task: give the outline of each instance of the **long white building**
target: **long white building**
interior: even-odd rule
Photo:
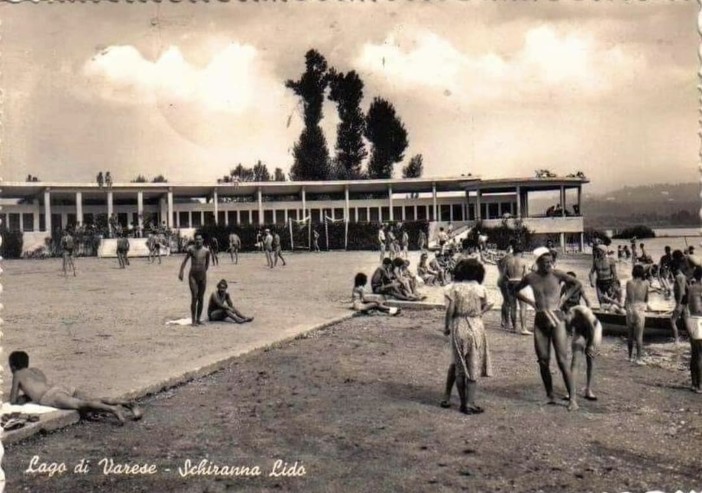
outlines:
[[[99,214],[115,215],[119,223],[126,227],[141,225],[146,214],[155,222],[172,228],[191,229],[210,223],[230,225],[243,224],[284,224],[291,218],[297,220],[310,216],[314,222],[323,222],[324,216],[354,222],[407,221],[422,220],[459,224],[470,224],[481,220],[487,225],[498,225],[506,215],[521,218],[524,225],[539,235],[557,236],[561,245],[579,243],[582,248],[584,225],[581,210],[581,189],[588,179],[576,177],[495,179],[470,177],[307,182],[244,182],[237,184],[133,183],[115,183],[109,188],[92,183],[27,182],[7,182],[0,184],[3,203],[0,217],[7,228],[35,235],[70,226],[94,223]],[[529,210],[534,197],[546,193],[557,196],[558,214],[546,214],[546,209]]]

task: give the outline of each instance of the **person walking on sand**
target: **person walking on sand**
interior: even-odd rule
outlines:
[[[418,250],[423,251],[427,243],[427,236],[424,230],[422,228],[419,232],[418,239]]]
[[[551,344],[554,348],[557,364],[563,377],[569,399],[568,411],[577,410],[576,394],[573,387],[573,376],[567,364],[567,333],[565,325],[565,315],[562,310],[563,303],[577,290],[582,290],[582,285],[579,280],[559,270],[553,268],[553,261],[550,250],[545,247],[539,247],[533,251],[537,268],[535,272],[529,272],[514,289],[517,294],[519,300],[534,308],[536,312],[534,320],[534,341],[541,377],[547,394],[548,404],[555,405],[556,399],[553,390],[552,379],[549,366],[550,364]],[[528,286],[532,288],[534,300],[527,298],[521,291]],[[571,286],[566,292],[561,295],[561,282]]]
[[[273,237],[272,243],[274,263],[276,267],[279,257],[282,262],[283,266],[285,266],[286,262],[282,254],[281,238],[278,232],[274,232]]]
[[[128,238],[127,238],[125,233],[122,232],[117,240],[116,252],[118,260],[119,268],[125,269],[129,262],[127,257],[129,248],[130,247]]]
[[[76,271],[73,257],[75,244],[73,237],[68,230],[64,230],[64,232],[60,242],[62,248],[63,264],[63,270],[64,276],[67,276],[67,270],[72,269],[75,278],[76,274]]]
[[[206,276],[209,265],[210,254],[208,250],[204,245],[204,241],[201,234],[196,234],[194,246],[190,246],[186,251],[186,255],[181,265],[179,275],[179,280],[183,280],[185,267],[188,261],[191,260],[191,266],[188,277],[189,285],[191,293],[191,320],[192,326],[197,326],[202,325],[201,318],[204,305],[204,299],[206,288]]]
[[[209,246],[213,264],[215,266],[219,264],[218,256],[219,250],[219,245],[217,237],[213,235],[210,239],[210,244]]]
[[[633,267],[632,274],[632,279],[627,282],[626,287],[626,296],[625,305],[628,334],[627,344],[629,361],[642,364],[642,356],[643,336],[648,306],[648,298],[650,286],[648,281],[645,278],[645,271],[643,265],[638,264]],[[634,359],[633,354],[634,344],[636,348],[636,358]]]
[[[270,232],[270,229],[266,228],[264,232],[263,241],[264,251],[266,258],[267,262],[267,266],[272,269],[274,267],[273,256],[273,237]]]
[[[208,319],[211,321],[225,321],[229,318],[236,323],[241,324],[253,321],[255,317],[248,317],[239,312],[234,306],[231,297],[227,291],[228,285],[225,279],[221,279],[217,285],[216,291],[212,293],[209,301],[208,310]]]
[[[238,257],[239,251],[241,247],[241,240],[239,236],[235,233],[231,233],[229,236],[229,252],[233,263],[238,264]]]
[[[444,334],[450,336],[453,358],[453,372],[455,372],[455,381],[460,400],[460,412],[471,415],[483,413],[484,409],[476,404],[477,378],[492,376],[490,354],[482,317],[492,306],[487,299],[487,292],[482,284],[485,274],[485,267],[474,258],[459,261],[454,271],[454,282],[445,293],[447,304],[445,319]],[[446,387],[448,391],[441,403],[442,407],[448,407],[452,383],[452,368],[449,367]]]
[[[13,376],[12,381],[10,399],[11,405],[23,403],[27,400],[43,406],[53,407],[58,409],[94,412],[106,411],[115,415],[121,424],[125,424],[125,417],[121,408],[124,407],[130,411],[134,420],[138,420],[143,416],[143,412],[136,404],[124,401],[94,398],[72,387],[49,384],[45,375],[39,368],[29,368],[29,355],[23,351],[14,351],[9,356],[9,365]]]

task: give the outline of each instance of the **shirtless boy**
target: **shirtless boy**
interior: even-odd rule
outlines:
[[[23,351],[15,351],[9,355],[9,365],[13,375],[10,399],[10,404],[17,404],[25,402],[20,396],[21,392],[27,400],[40,405],[68,410],[76,410],[81,412],[92,411],[106,411],[115,415],[122,425],[126,421],[121,406],[131,410],[133,420],[139,420],[143,414],[140,408],[133,403],[90,397],[75,389],[61,386],[49,384],[43,372],[36,368],[29,368],[29,355]]]
[[[210,252],[203,246],[204,242],[201,234],[195,235],[195,245],[190,247],[186,251],[186,255],[181,265],[179,275],[179,280],[183,280],[185,267],[189,259],[191,259],[191,265],[188,278],[191,295],[191,318],[193,326],[202,325],[201,319],[204,303],[204,299],[206,288],[206,275],[209,264]]]
[[[219,247],[218,238],[217,240],[216,236],[212,236],[210,240],[210,250],[213,263],[213,265],[218,265],[219,263],[218,259]]]
[[[273,237],[270,232],[270,229],[265,229],[263,238],[264,252],[266,257],[267,263],[268,268],[274,268],[273,257]]]
[[[593,264],[589,274],[590,283],[593,288],[595,286],[599,304],[602,305],[606,303],[604,298],[607,294],[612,292],[614,284],[619,282],[616,269],[616,261],[608,257],[605,245],[598,245],[593,252]]]
[[[275,231],[273,235],[272,245],[273,251],[274,264],[276,267],[279,257],[284,267],[286,264],[284,257],[283,259],[281,241],[280,235]]]
[[[154,259],[156,255],[156,238],[152,231],[150,232],[147,238],[146,245],[149,252],[148,259],[149,263],[153,263]]]
[[[234,306],[227,290],[228,286],[226,280],[222,279],[217,285],[217,290],[213,292],[210,298],[208,308],[208,317],[210,321],[224,321],[230,319],[239,324],[253,321],[254,317],[248,317],[239,312]]]
[[[509,319],[511,322],[511,330],[517,331],[517,312],[519,307],[520,334],[525,335],[531,335],[532,333],[526,329],[526,304],[518,302],[517,293],[514,291],[528,271],[527,264],[523,258],[521,246],[515,243],[513,245],[513,254],[506,256],[502,265],[502,273],[505,285],[505,293],[508,297]]]
[[[549,248],[540,247],[534,250],[534,256],[536,260],[537,270],[526,274],[522,280],[514,289],[519,300],[533,307],[536,311],[534,322],[534,334],[535,348],[542,379],[547,395],[549,404],[555,404],[556,400],[553,391],[552,379],[549,366],[550,360],[550,349],[552,343],[555,350],[557,363],[563,377],[569,399],[568,411],[577,410],[577,406],[572,374],[566,363],[567,355],[567,333],[565,325],[565,315],[562,310],[563,303],[578,289],[582,290],[582,285],[579,280],[559,270],[553,269],[553,261]],[[522,290],[531,285],[534,297],[534,302],[522,294]],[[571,287],[561,294],[561,282]]]
[[[235,233],[231,233],[229,236],[229,252],[233,263],[238,264],[238,254],[241,247],[241,240],[239,236]]]
[[[626,315],[626,319],[628,330],[628,357],[630,362],[642,363],[641,359],[642,355],[643,338],[646,316],[646,312],[648,308],[648,297],[650,286],[649,282],[645,278],[645,270],[642,264],[636,264],[632,271],[632,279],[627,282],[626,287],[626,299],[625,303]],[[636,359],[633,358],[633,353],[634,343],[636,347]]]

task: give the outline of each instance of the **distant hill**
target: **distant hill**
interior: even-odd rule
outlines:
[[[700,197],[700,185],[696,183],[682,183],[678,184],[658,184],[646,186],[626,187],[604,194],[597,195],[584,193],[582,200],[582,207],[587,227],[602,228],[613,228],[618,229],[639,224],[645,224],[651,227],[686,226],[696,226],[700,224],[699,211],[702,204]]]

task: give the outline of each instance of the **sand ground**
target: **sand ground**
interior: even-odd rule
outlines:
[[[485,317],[496,376],[480,380],[478,401],[487,411],[478,417],[459,414],[454,390],[453,409],[439,408],[447,361],[445,341],[440,330],[442,311],[406,312],[401,317],[359,317],[269,350],[261,350],[241,357],[225,370],[145,400],[146,418],[120,428],[110,419],[78,425],[48,436],[40,436],[7,448],[4,466],[9,473],[8,491],[57,492],[93,491],[178,492],[269,491],[346,492],[447,491],[699,491],[702,487],[699,471],[702,436],[701,396],[687,390],[686,350],[656,365],[655,350],[646,367],[628,364],[622,339],[606,338],[598,361],[596,387],[598,402],[581,401],[581,410],[569,413],[564,405],[546,406],[530,339],[498,330],[498,316],[494,311]],[[181,475],[187,460],[194,464],[259,468],[260,477]],[[82,457],[90,461],[89,473],[53,475],[24,473],[34,455],[46,462],[65,463],[71,470]],[[111,458],[118,464],[153,464],[155,474],[131,476],[105,474],[100,459]],[[304,475],[289,477],[271,476],[277,459],[288,463],[288,471]],[[557,391],[563,394],[563,385],[557,373],[553,374]],[[581,386],[584,378],[581,364],[578,380]]]

